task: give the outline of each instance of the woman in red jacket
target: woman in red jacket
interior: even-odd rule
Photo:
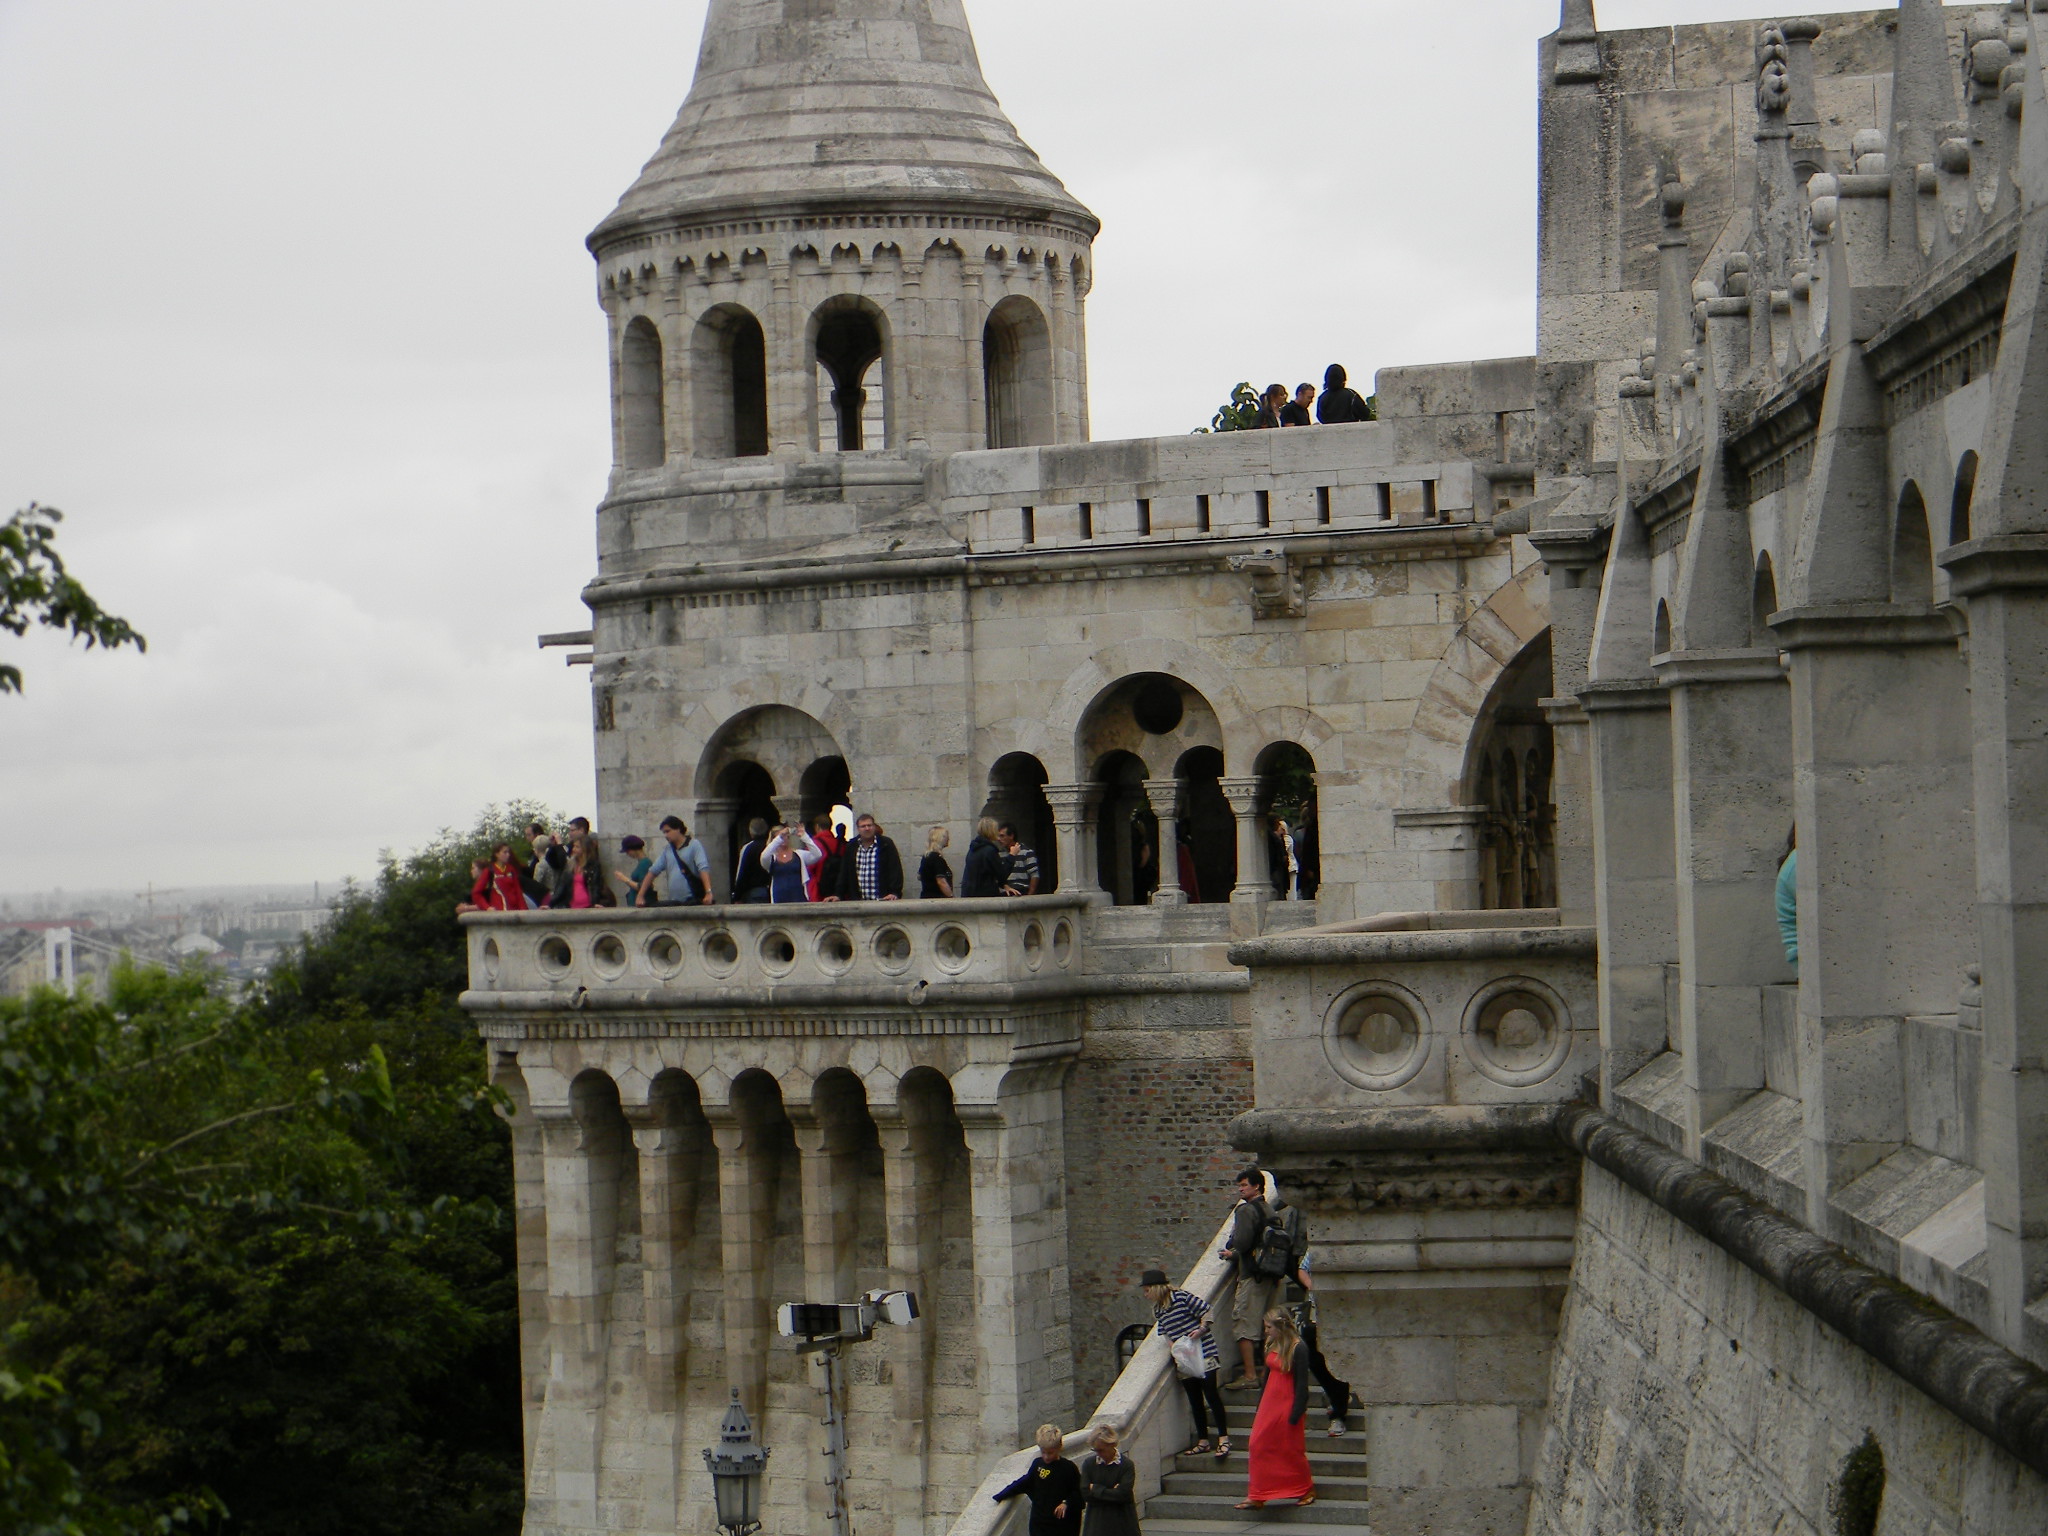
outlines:
[[[526,911],[527,905],[519,871],[512,861],[511,844],[501,843],[494,849],[492,861],[480,873],[472,890],[467,910],[500,911]]]

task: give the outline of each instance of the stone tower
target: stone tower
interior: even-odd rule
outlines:
[[[589,238],[613,335],[616,500],[660,506],[676,543],[777,537],[773,518],[695,521],[699,501],[745,487],[758,492],[799,478],[810,491],[833,474],[802,461],[847,451],[906,459],[979,448],[1074,442],[1087,436],[1083,312],[1096,219],[1049,173],[1018,135],[985,83],[960,0],[712,0],[692,90],[660,147],[613,212]],[[922,470],[867,469],[844,472],[855,504],[895,500],[922,484]],[[775,466],[750,472],[732,461],[767,457]],[[809,518],[803,532],[829,535],[832,523]]]

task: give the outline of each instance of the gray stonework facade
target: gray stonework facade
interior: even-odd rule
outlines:
[[[1360,1398],[1325,1524],[1392,1532],[2030,1531],[2048,1506],[2048,1041],[2041,992],[2042,657],[2048,654],[2048,114],[2045,0],[1603,33],[1585,0],[1541,44],[1538,355],[1381,372],[1374,424],[1115,442],[1088,440],[1086,325],[1096,221],[1035,158],[983,83],[960,0],[713,0],[691,95],[645,172],[591,238],[613,360],[615,457],[587,600],[601,827],[642,832],[679,811],[713,854],[714,906],[471,917],[472,1010],[515,1111],[531,1536],[712,1531],[704,1447],[736,1388],[768,1444],[771,1536],[824,1528],[816,1381],[771,1327],[774,1303],[912,1288],[925,1316],[854,1351],[851,1503],[862,1536],[991,1536],[1009,1517],[975,1495],[1041,1422],[1121,1421],[1157,1535],[1209,1516],[1161,1349],[1117,1356],[1150,1265],[1221,1287],[1209,1252],[1235,1166],[1255,1158],[1309,1216],[1326,1352]],[[1035,897],[768,907],[726,902],[749,821],[808,819],[842,801],[883,820],[913,871],[929,828],[945,829],[956,876],[977,818],[1008,819],[1041,856]],[[1797,965],[1779,943],[1774,887],[1795,827]],[[1848,1484],[1877,1464],[1886,1481],[1868,1526]]]

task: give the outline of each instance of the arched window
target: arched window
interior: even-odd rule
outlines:
[[[1965,452],[1958,466],[1951,508],[1949,543],[1966,542],[1971,536],[1971,515],[1975,482],[1979,469],[1979,456],[1975,450]]]
[[[1902,492],[1897,514],[1891,559],[1890,598],[1893,603],[1924,607],[1933,602],[1933,571],[1930,527],[1924,500],[1916,484],[1909,481]]]
[[[1043,789],[1050,775],[1037,757],[1024,753],[1010,753],[996,761],[989,774],[989,794],[982,813],[1012,827],[1021,841],[1036,853],[1040,870],[1038,894],[1049,894],[1058,888],[1057,838],[1055,821]]]
[[[860,451],[885,447],[888,441],[887,340],[880,310],[855,296],[832,299],[819,311],[814,324],[814,348],[817,366],[817,446],[820,451]]]
[[[983,343],[988,448],[994,449],[1049,444],[1055,440],[1050,331],[1043,313],[1030,299],[1013,294],[996,305],[985,327]]]
[[[725,860],[723,870],[714,872],[714,887],[722,900],[729,895],[740,852],[752,836],[751,825],[757,820],[771,827],[780,821],[774,778],[759,764],[748,759],[729,762],[718,773],[714,783],[715,798],[726,803],[723,839]],[[697,830],[713,849],[719,848],[718,829],[707,825]]]
[[[1495,910],[1549,907],[1556,901],[1553,730],[1541,706],[1553,684],[1551,635],[1547,629],[1524,648],[1496,679],[1481,710],[1463,793],[1484,811],[1478,862],[1478,900],[1482,907]]]
[[[843,756],[833,755],[814,760],[804,770],[800,780],[799,793],[802,820],[808,826],[818,817],[830,813],[835,806],[848,804],[851,793],[851,779],[849,767]]]
[[[698,323],[693,338],[691,366],[696,456],[716,459],[767,455],[769,451],[765,334],[757,317],[739,305],[721,305],[708,312]]]
[[[1772,633],[1769,623],[1769,616],[1778,610],[1779,604],[1775,583],[1774,568],[1770,555],[1767,550],[1759,556],[1753,588],[1751,640],[1752,645],[1772,644]]]
[[[1672,648],[1672,628],[1667,601],[1660,600],[1656,608],[1653,626],[1652,655],[1666,655]]]
[[[639,469],[658,467],[666,460],[664,393],[662,347],[655,325],[645,317],[636,317],[628,324],[622,336],[619,363],[619,422],[620,462],[624,467]]]

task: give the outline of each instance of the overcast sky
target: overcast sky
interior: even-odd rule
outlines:
[[[28,675],[25,698],[0,698],[0,891],[358,877],[488,803],[522,795],[585,811],[594,798],[586,672],[534,647],[538,632],[579,628],[609,450],[604,329],[582,240],[652,152],[688,87],[704,10],[695,0],[0,0],[0,515],[33,499],[66,511],[62,545],[76,575],[149,636],[149,654],[87,655],[48,639],[0,644]],[[1201,425],[1233,381],[1311,378],[1339,359],[1359,378],[1390,364],[1525,353],[1533,345],[1534,59],[1557,0],[1295,0],[968,0],[987,76],[1027,140],[1104,222],[1089,320],[1095,436],[1164,435]],[[1754,0],[1600,0],[1608,28],[1756,14]]]

